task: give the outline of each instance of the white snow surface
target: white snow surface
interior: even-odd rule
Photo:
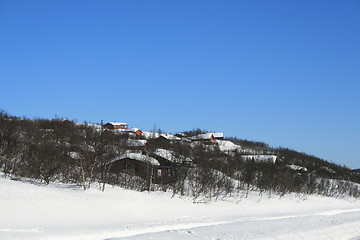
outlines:
[[[114,126],[127,126],[128,124],[127,123],[117,122],[110,122],[106,124],[110,124]]]
[[[148,131],[143,131],[142,135],[147,139],[152,139],[159,138],[160,136],[165,138],[166,139],[170,141],[181,141],[182,139],[172,134],[164,133],[160,133]]]
[[[142,154],[142,153],[127,152],[122,154],[121,154],[117,156],[109,161],[107,162],[109,163],[125,159],[129,158],[135,160],[142,162],[148,163],[154,165],[158,166],[161,164],[156,159]]]
[[[209,139],[213,136],[215,138],[222,138],[224,137],[224,133],[206,133],[202,134],[199,134],[192,137],[190,138],[193,140],[204,140]]]
[[[160,136],[168,140],[173,141],[181,141],[181,138],[178,137],[174,135],[170,134],[161,134],[160,133],[159,138]]]
[[[41,239],[62,240],[97,240],[148,239],[161,240],[165,239],[186,240],[202,239],[219,240],[266,239],[287,239],[291,240],[304,239],[360,239],[360,201],[352,199],[337,199],[315,196],[309,196],[301,198],[291,195],[281,198],[277,196],[261,196],[257,193],[250,194],[248,198],[228,198],[216,201],[212,200],[205,203],[200,201],[194,202],[192,198],[176,196],[172,198],[172,194],[164,192],[136,192],[115,187],[107,186],[104,192],[99,191],[95,183],[91,189],[84,191],[75,185],[63,184],[38,185],[25,181],[14,181],[0,176],[0,240],[37,240]]]
[[[160,135],[160,133],[148,131],[143,131],[143,134],[142,135],[147,139],[151,139],[158,138]]]
[[[182,155],[177,154],[173,151],[165,149],[157,149],[154,151],[154,155],[155,154],[168,160],[172,162],[192,162],[192,159],[189,158]]]

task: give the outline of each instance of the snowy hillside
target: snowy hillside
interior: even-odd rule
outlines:
[[[39,119],[35,121],[11,117],[0,113],[0,240],[21,239],[107,240],[128,239],[206,239],[210,240],[275,239],[360,239],[360,175],[355,171],[287,148],[272,148],[265,143],[224,137],[223,133],[205,133],[198,130],[175,134],[145,132],[139,131],[131,132],[107,128],[92,124],[77,124],[71,121]],[[9,176],[20,180],[14,182]],[[105,192],[100,190],[105,186]]]
[[[98,191],[98,186],[93,185],[92,189],[85,191],[75,185],[50,183],[46,186],[11,180],[0,176],[0,240],[20,239],[86,240],[151,239],[232,239],[292,239],[360,239],[360,201],[351,199],[346,200],[322,197],[307,196],[303,199],[289,195],[282,198],[275,196],[261,196],[256,192],[252,192],[248,198],[231,198],[203,203],[194,203],[192,198],[176,196],[172,198],[172,194],[161,192],[139,192],[127,190],[116,187],[107,186],[105,192]]]
[[[82,184],[85,190],[90,182],[106,183],[134,190],[167,190],[175,193],[194,197],[203,196],[218,198],[221,194],[236,195],[243,191],[259,191],[279,195],[291,193],[316,194],[335,197],[344,196],[360,197],[360,175],[355,171],[297,151],[285,148],[272,148],[266,143],[250,141],[234,137],[228,138],[221,132],[209,132],[198,129],[174,134],[143,131],[137,128],[129,128],[127,123],[119,122],[111,122],[103,125],[73,122],[68,120],[54,119],[50,120],[44,119],[31,120],[0,113],[0,171],[13,176],[29,178],[48,183],[53,181]]]

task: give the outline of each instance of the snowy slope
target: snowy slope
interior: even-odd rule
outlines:
[[[312,196],[305,199],[288,196],[284,198],[252,195],[247,198],[238,198],[215,201],[204,203],[193,203],[193,199],[177,196],[172,198],[170,193],[158,192],[138,192],[107,186],[104,192],[99,191],[94,183],[92,189],[84,191],[74,185],[57,184],[53,183],[47,186],[33,184],[26,182],[14,181],[0,177],[0,240],[17,239],[62,239],[66,240],[75,239],[97,240],[136,239],[274,239],[360,239],[360,201],[336,199]]]

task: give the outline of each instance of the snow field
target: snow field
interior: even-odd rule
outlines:
[[[292,195],[281,198],[277,196],[260,196],[256,193],[251,193],[248,198],[231,198],[203,203],[195,203],[191,198],[176,196],[172,198],[172,193],[156,192],[136,192],[115,187],[107,186],[104,193],[98,190],[98,185],[93,184],[93,188],[86,191],[74,185],[63,184],[37,185],[26,182],[16,181],[0,177],[0,240],[19,239],[43,239],[64,240],[77,239],[81,240],[152,239],[219,239],[223,240],[246,239],[360,239],[360,201],[352,199],[347,200],[313,196],[307,196],[301,199]],[[196,201],[201,202],[201,198]]]

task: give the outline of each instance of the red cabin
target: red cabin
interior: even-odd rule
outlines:
[[[119,129],[126,130],[128,129],[128,125],[127,123],[111,122],[110,122],[106,124],[105,123],[104,127],[110,129],[114,130]]]

